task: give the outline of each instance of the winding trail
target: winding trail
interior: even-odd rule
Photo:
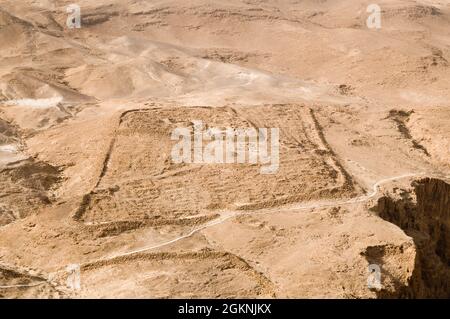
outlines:
[[[433,177],[423,173],[409,173],[380,180],[374,184],[371,193],[346,200],[333,201],[305,204],[297,204],[274,208],[257,210],[250,211],[252,214],[258,213],[258,214],[291,210],[304,210],[344,205],[348,205],[365,202],[377,196],[381,185],[398,180],[414,177]],[[248,214],[251,213],[247,211],[224,211],[218,219],[212,221],[196,228],[186,234],[156,245],[149,246],[127,252],[101,258],[87,262],[81,263],[80,267],[84,265],[113,259],[115,258],[127,256],[152,250],[167,246],[177,242],[191,237],[195,234],[203,230],[223,223],[237,216]],[[37,283],[18,285],[0,286],[0,289],[31,287],[38,286],[49,281],[42,281]],[[63,272],[66,270],[61,270],[54,273]],[[443,178],[441,176],[435,178]]]
[[[221,217],[192,230],[192,231],[187,234],[160,244],[142,248],[135,250],[88,262],[89,263],[111,259],[119,257],[127,256],[138,253],[163,247],[190,237],[202,230],[222,223],[234,217],[241,215],[258,213],[259,214],[267,213],[282,209],[283,211],[290,210],[302,210],[336,206],[359,203],[367,201],[372,198],[376,197],[379,191],[379,187],[383,184],[397,180],[414,177],[425,176],[425,174],[418,174],[410,173],[389,178],[383,179],[374,184],[371,193],[347,200],[326,202],[309,204],[299,204],[281,207],[251,211],[252,212],[244,211],[229,211],[223,212]]]
[[[40,281],[40,282],[28,284],[9,285],[4,286],[0,286],[0,289],[20,288],[27,287],[33,287],[38,286],[49,282],[47,281]]]
[[[401,180],[406,178],[426,176],[428,175],[424,173],[410,173],[383,179],[375,183],[372,187],[372,191],[368,194],[345,200],[341,200],[324,202],[319,202],[304,204],[297,204],[285,206],[286,210],[303,210],[336,206],[343,205],[348,205],[365,202],[377,196],[381,185],[398,180]],[[177,242],[191,237],[197,233],[207,228],[215,226],[223,223],[230,219],[242,215],[249,213],[246,211],[226,211],[221,213],[221,217],[203,225],[193,229],[189,233],[161,243],[156,245],[149,246],[118,254],[101,258],[80,264],[80,267],[87,264],[109,260],[120,257],[128,256],[167,246]],[[0,289],[18,288],[27,287],[34,287],[45,283],[48,281],[43,281],[37,283],[18,285],[0,286]],[[252,213],[264,214],[278,211],[283,207],[277,207],[276,209],[272,208],[252,211]],[[61,270],[56,272],[56,273],[65,271],[66,270]]]

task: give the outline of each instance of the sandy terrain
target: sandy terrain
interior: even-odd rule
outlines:
[[[382,28],[373,30],[366,25],[368,1],[358,0],[247,0],[211,1],[79,0],[81,28],[68,28],[66,8],[75,1],[53,0],[0,0],[0,298],[197,298],[450,298],[450,0],[380,0]],[[279,167],[274,174],[263,174],[265,163],[246,161],[242,163],[174,162],[172,132],[183,127],[193,130],[199,120],[209,130],[277,128],[279,132]],[[367,285],[373,264],[381,269],[379,286]]]

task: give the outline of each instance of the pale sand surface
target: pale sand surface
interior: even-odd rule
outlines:
[[[380,0],[382,29],[369,29],[366,25],[368,0],[280,0],[212,1],[78,0],[81,11],[81,29],[68,29],[66,7],[75,1],[38,0],[0,0],[0,298],[124,297],[129,298],[225,297],[274,298],[365,298],[450,297],[450,0]],[[199,119],[209,128],[280,128],[280,165],[276,174],[261,174],[261,164],[173,164],[171,132],[178,127],[190,127]],[[80,264],[81,290],[66,287],[69,264]],[[367,282],[369,264],[381,266],[381,289],[369,289]]]

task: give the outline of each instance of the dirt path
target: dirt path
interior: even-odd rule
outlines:
[[[272,208],[253,211],[250,213],[256,213],[260,214],[277,212],[289,210],[304,210],[344,205],[348,205],[365,202],[377,196],[381,185],[391,182],[408,178],[415,177],[428,176],[424,173],[409,173],[380,180],[373,185],[372,190],[369,194],[346,200],[341,200],[316,203],[300,204],[290,205],[285,207],[274,209]],[[177,242],[191,237],[195,234],[203,230],[223,223],[235,217],[242,215],[249,214],[250,212],[246,211],[226,211],[221,213],[221,217],[192,230],[189,233],[161,243],[156,245],[149,246],[127,252],[101,258],[80,264],[80,266],[108,260],[120,257],[128,256],[156,249],[170,245]],[[21,285],[0,286],[0,289],[18,288],[25,287],[33,287],[44,283],[48,281],[41,281],[43,282]],[[61,270],[54,273],[64,272]]]
[[[372,192],[366,195],[357,197],[347,200],[308,204],[299,204],[283,207],[283,211],[290,210],[298,210],[322,208],[353,204],[364,202],[374,197],[378,194],[380,186],[386,183],[407,178],[425,176],[425,174],[418,174],[410,173],[383,179],[373,185]],[[221,213],[221,217],[192,230],[192,231],[187,234],[162,243],[160,244],[142,248],[128,252],[119,254],[89,262],[90,263],[102,260],[106,260],[119,257],[132,255],[133,254],[155,249],[160,248],[190,237],[198,232],[207,228],[221,224],[230,219],[241,215],[250,214],[248,211],[226,211]],[[276,209],[271,208],[267,209],[263,209],[250,212],[259,214],[270,213],[276,211],[280,211],[280,207]]]

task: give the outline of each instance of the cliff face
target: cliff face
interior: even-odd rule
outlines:
[[[438,179],[426,178],[413,183],[414,195],[407,191],[402,191],[397,197],[385,196],[379,199],[377,209],[381,217],[399,226],[408,236],[412,237],[416,246],[416,260],[413,274],[407,287],[399,288],[397,297],[431,298],[429,297],[450,298],[450,184]]]

